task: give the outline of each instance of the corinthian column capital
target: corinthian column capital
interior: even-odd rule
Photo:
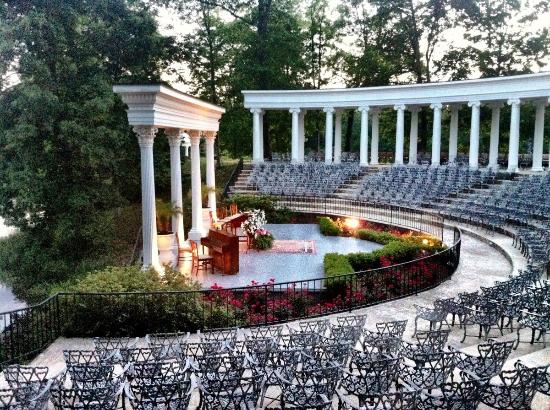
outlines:
[[[152,126],[138,125],[140,126],[134,126],[133,129],[137,136],[140,147],[153,147],[154,140],[158,130],[156,127]]]

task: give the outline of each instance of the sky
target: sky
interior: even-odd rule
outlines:
[[[192,32],[196,27],[195,23],[182,21],[173,11],[164,8],[158,10],[158,22],[161,33],[166,35],[181,36]],[[446,46],[452,43],[456,47],[464,46],[467,42],[463,39],[464,31],[460,28],[455,28],[448,31],[445,36],[445,40],[440,47],[435,53],[435,58],[442,53]],[[550,27],[550,12],[542,15],[533,27],[534,31],[543,28],[545,24]],[[190,91],[189,86],[184,83],[176,83],[174,78],[166,75],[164,79],[172,83],[174,87],[186,92]],[[346,86],[341,78],[333,78],[326,87],[329,88],[343,88]],[[189,75],[185,62],[174,64],[174,66],[185,75]],[[330,6],[334,12],[330,15],[336,15],[336,9],[341,0],[329,0]],[[338,46],[345,49],[350,47],[351,38],[344,38]],[[533,68],[534,71],[550,71],[550,58],[547,58],[547,65],[540,70],[536,67]],[[524,6],[524,12],[527,13],[531,10],[528,0],[523,0]]]

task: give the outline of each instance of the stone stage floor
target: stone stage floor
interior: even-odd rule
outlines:
[[[219,273],[214,274],[200,270],[195,278],[201,283],[203,288],[209,288],[215,284],[225,287],[237,287],[250,285],[253,280],[260,284],[267,283],[270,279],[274,279],[275,283],[313,279],[323,277],[323,258],[326,253],[335,252],[341,253],[368,252],[378,249],[382,246],[373,242],[352,238],[322,236],[318,224],[269,224],[265,227],[272,233],[275,239],[282,240],[306,240],[315,241],[315,254],[297,253],[282,253],[266,252],[251,250],[241,247],[240,260],[240,272],[235,275],[223,275]]]

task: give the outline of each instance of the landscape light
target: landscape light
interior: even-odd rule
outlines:
[[[345,224],[347,228],[353,230],[358,228],[360,224],[360,221],[356,219],[352,218],[348,218],[345,220]]]

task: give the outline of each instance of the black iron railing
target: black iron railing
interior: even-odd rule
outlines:
[[[59,293],[36,305],[0,314],[0,366],[27,360],[39,353],[58,337],[125,336],[142,336],[148,333],[182,331],[193,331],[206,328],[270,324],[352,310],[411,295],[434,287],[451,277],[459,263],[461,243],[461,231],[455,227],[452,245],[441,252],[408,262],[396,265],[327,278],[267,284],[229,289],[215,289],[180,292],[83,293]],[[416,211],[411,214],[413,219],[421,217]],[[423,224],[428,223],[426,219],[420,218]]]
[[[222,194],[222,198],[224,198],[228,196],[229,190],[230,188],[236,181],[243,168],[244,164],[243,158],[241,157],[232,172],[224,187]]]

